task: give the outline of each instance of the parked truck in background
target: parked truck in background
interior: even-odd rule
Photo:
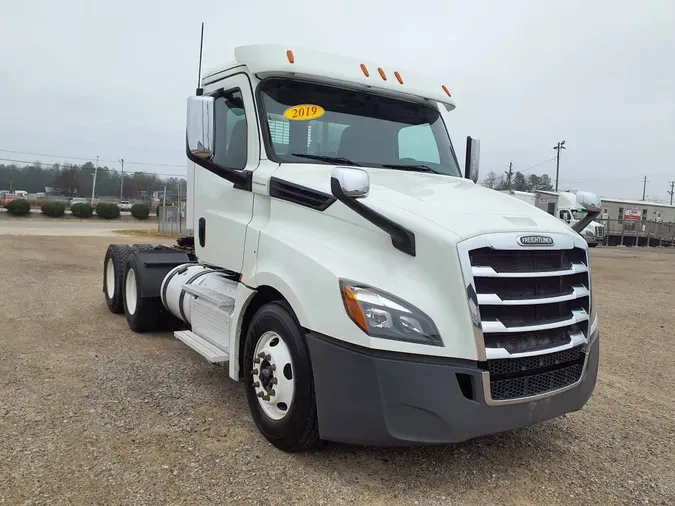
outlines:
[[[589,213],[578,202],[575,192],[563,192],[541,191],[529,192],[510,190],[501,190],[502,193],[508,194],[522,201],[526,202],[539,208],[558,218],[566,223],[571,227],[582,220]],[[591,248],[599,244],[603,244],[606,232],[605,225],[595,221],[590,221],[586,227],[579,232]]]
[[[187,100],[188,223],[193,233],[168,246],[110,244],[103,262],[103,291],[110,311],[124,314],[132,331],[168,330],[211,363],[224,365],[231,379],[243,382],[252,417],[263,436],[283,451],[302,451],[324,440],[361,444],[390,445],[449,443],[538,423],[582,408],[593,393],[598,368],[599,336],[586,242],[568,225],[517,200],[478,185],[479,141],[468,138],[463,172],[445,124],[456,103],[443,82],[400,69],[310,50],[272,45],[236,47],[235,61],[204,75],[196,94]],[[578,202],[595,215],[600,201],[590,193],[578,192]]]

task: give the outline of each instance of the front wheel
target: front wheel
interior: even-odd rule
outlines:
[[[275,301],[262,306],[253,317],[246,336],[243,362],[245,388],[250,411],[258,428],[268,441],[281,450],[289,452],[305,451],[317,446],[319,442],[318,423],[312,374],[309,356],[303,332],[287,303],[280,301]]]

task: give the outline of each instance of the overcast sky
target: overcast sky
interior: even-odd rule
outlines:
[[[458,154],[462,155],[467,134],[481,138],[481,176],[491,170],[504,171],[512,160],[516,169],[524,169],[555,156],[553,145],[564,139],[567,144],[561,160],[561,189],[589,189],[603,196],[641,198],[643,175],[648,175],[647,196],[667,198],[668,182],[675,179],[672,142],[675,136],[675,0],[666,0],[466,1],[417,0],[413,2],[370,0],[330,2],[251,0],[241,2],[204,0],[196,3],[175,0],[95,2],[88,0],[2,0],[0,15],[0,151],[0,158],[53,163],[64,158],[18,154],[7,150],[107,160],[126,159],[126,168],[178,174],[185,172],[184,141],[185,100],[196,86],[200,23],[205,22],[204,68],[232,60],[234,46],[255,43],[295,44],[367,59],[435,76],[450,87],[458,107],[449,116],[449,126]],[[555,162],[549,162],[530,170],[555,176]],[[164,166],[136,165],[130,162],[158,163]]]

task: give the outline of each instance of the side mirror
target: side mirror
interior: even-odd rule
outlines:
[[[590,212],[600,211],[602,206],[600,198],[595,194],[590,192],[584,191],[579,191],[576,195],[577,203],[585,209]]]
[[[594,193],[583,191],[578,191],[576,194],[576,199],[578,204],[588,211],[588,214],[581,220],[573,224],[571,228],[581,234],[582,231],[599,215],[602,208],[602,204],[600,198]]]
[[[186,129],[188,149],[193,156],[202,159],[209,160],[213,157],[214,149],[214,128],[215,124],[214,115],[214,98],[207,96],[193,96],[188,98],[187,107],[187,116]]]
[[[341,191],[345,196],[355,198],[363,198],[368,196],[370,187],[370,180],[369,175],[365,170],[353,168],[341,167],[335,167],[332,172],[331,177],[331,188],[334,185],[333,180],[335,180]]]
[[[468,136],[467,138],[465,168],[465,178],[470,179],[475,183],[478,179],[479,171],[480,149],[480,143],[479,139]]]

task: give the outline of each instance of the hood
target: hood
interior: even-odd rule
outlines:
[[[458,235],[464,239],[485,233],[502,232],[545,232],[570,234],[570,227],[542,210],[508,195],[478,185],[464,178],[387,169],[365,168],[370,176],[371,183],[370,194],[363,202],[386,215],[386,210],[377,207],[379,202],[389,204],[421,217]],[[304,164],[282,164],[273,176],[330,194],[330,176],[333,166]]]

